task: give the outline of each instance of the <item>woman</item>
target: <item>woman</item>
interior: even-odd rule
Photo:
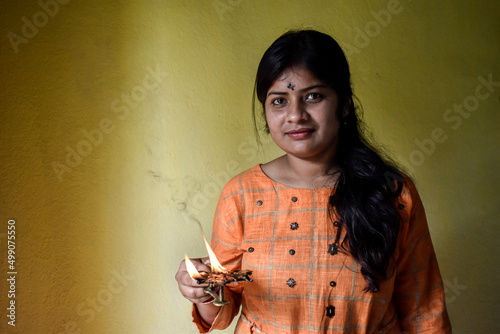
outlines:
[[[253,282],[226,286],[225,296],[230,302],[229,306],[215,307],[200,286],[190,279],[182,262],[176,277],[181,293],[194,304],[193,317],[200,332],[226,328],[237,314],[241,304],[242,312],[237,325],[236,333],[450,333],[451,329],[445,305],[443,286],[421,201],[411,180],[383,159],[363,138],[353,101],[348,63],[339,45],[329,36],[319,32],[307,30],[286,33],[275,41],[265,53],[258,68],[255,90],[263,108],[267,131],[285,154],[275,160],[255,167],[237,176],[225,186],[218,204],[213,229],[212,246],[221,264],[230,270],[251,269]],[[205,262],[194,261],[198,270],[210,271]]]

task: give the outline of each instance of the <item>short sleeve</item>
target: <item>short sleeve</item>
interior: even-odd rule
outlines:
[[[399,254],[397,258],[395,284],[394,290],[398,317],[404,333],[451,333],[451,326],[446,308],[443,284],[432,242],[423,205],[415,187],[411,181],[407,180],[397,208],[401,211],[403,220],[400,232],[398,246]]]

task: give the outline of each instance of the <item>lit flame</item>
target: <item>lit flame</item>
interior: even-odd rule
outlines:
[[[201,278],[203,278],[202,277],[195,267],[191,260],[189,259],[187,255],[185,255],[185,259],[186,269],[189,275],[192,279]]]
[[[209,257],[210,261],[210,265],[212,269],[212,271],[216,273],[220,273],[227,272],[227,269],[223,267],[217,259],[215,254],[212,250],[206,239],[204,235],[203,234],[203,238],[205,242]]]

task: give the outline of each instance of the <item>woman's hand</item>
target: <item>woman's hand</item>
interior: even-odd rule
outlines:
[[[197,281],[192,279],[187,272],[186,267],[185,260],[183,260],[180,265],[179,269],[175,277],[178,283],[179,289],[181,293],[184,297],[190,301],[195,304],[200,304],[211,299],[211,296],[203,291],[207,284],[198,284]],[[194,259],[190,259],[195,267],[198,271],[211,272],[211,268],[208,266],[209,262],[209,258],[207,256],[206,258]]]

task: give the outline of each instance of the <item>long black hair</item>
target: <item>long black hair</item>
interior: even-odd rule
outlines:
[[[345,116],[339,115],[341,122],[338,144],[335,162],[340,170],[336,184],[332,191],[328,207],[330,221],[336,215],[341,218],[338,231],[345,229],[346,235],[341,244],[343,250],[351,254],[361,267],[361,272],[367,282],[366,291],[378,292],[381,282],[393,274],[391,259],[396,247],[401,217],[395,205],[402,188],[403,175],[394,165],[389,163],[372,147],[363,134],[353,99],[348,62],[339,44],[330,36],[314,30],[288,31],[276,40],[265,52],[258,67],[255,85],[254,104],[254,123],[256,127],[255,95],[262,105],[265,119],[265,100],[269,89],[284,71],[292,66],[301,66],[308,70],[318,79],[335,90],[339,97],[339,110],[348,103],[350,112]],[[339,232],[333,246],[335,250],[339,245]],[[266,124],[266,131],[270,132]]]

